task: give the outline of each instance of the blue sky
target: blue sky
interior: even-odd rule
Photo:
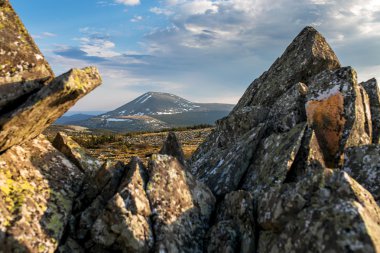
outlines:
[[[42,0],[10,0],[19,15],[53,68],[57,76],[71,68],[94,65],[99,68],[104,80],[103,85],[81,100],[72,110],[77,111],[99,110],[104,111],[113,109],[148,91],[159,91],[170,92],[196,102],[213,102],[236,103],[250,83],[271,65],[304,26],[312,25],[324,35],[337,54],[343,65],[353,66],[358,72],[358,80],[366,80],[372,77],[380,77],[380,1],[376,0],[361,1],[357,0],[301,0],[162,0],[158,1],[146,0],[66,0],[62,1]]]

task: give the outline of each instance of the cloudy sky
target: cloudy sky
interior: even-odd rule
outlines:
[[[359,81],[375,77],[380,78],[380,0],[374,0],[298,0],[159,0],[66,0],[62,1],[42,0],[10,0],[58,76],[70,68],[94,65],[99,68],[104,80],[103,85],[80,101],[72,110],[80,111],[97,110],[106,111],[121,105],[148,91],[159,91],[170,92],[196,102],[213,102],[236,103],[250,83],[254,79],[269,67],[304,26],[312,25],[323,34],[334,49],[343,64],[353,66],[358,72]]]

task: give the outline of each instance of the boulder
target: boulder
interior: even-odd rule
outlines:
[[[248,192],[242,191],[232,192],[226,195],[223,201],[216,207],[216,220],[215,225],[212,226],[207,236],[207,252],[239,252],[246,253],[255,252],[256,247],[255,243],[257,238],[255,234],[256,232],[254,217],[253,196]]]
[[[153,230],[155,235],[155,252],[203,252],[203,241],[209,226],[209,222],[215,203],[215,199],[211,192],[206,186],[201,183],[196,181],[193,177],[181,164],[176,158],[164,155],[153,155],[149,164],[148,170],[150,179],[147,185],[147,195],[151,205],[152,213]]]
[[[372,131],[373,129],[372,138],[372,143],[376,144],[380,144],[380,91],[379,86],[375,78],[374,78],[360,84],[365,90],[368,95],[370,104],[370,108],[372,121]]]
[[[92,67],[81,69],[74,69],[54,79],[52,83],[42,88],[36,93],[31,96],[22,104],[15,109],[7,113],[0,116],[0,153],[15,145],[20,144],[37,136],[47,127],[62,115],[82,97],[98,86],[101,82],[100,76],[96,68]]]
[[[362,146],[351,147],[345,150],[345,155],[343,169],[346,172],[371,193],[376,201],[380,201],[380,145],[366,145]]]
[[[174,132],[169,132],[169,133],[160,151],[159,150],[159,154],[162,154],[172,156],[176,158],[182,165],[185,165],[185,159],[181,144],[178,140]]]
[[[61,152],[84,173],[87,175],[92,175],[96,173],[99,169],[101,165],[99,161],[88,155],[84,149],[70,137],[63,132],[59,132],[56,136],[52,143],[55,148]]]
[[[0,249],[4,252],[54,252],[62,236],[72,210],[74,199],[79,192],[84,175],[77,167],[53,147],[49,141],[42,135],[21,145],[14,146],[0,155],[0,231],[6,236],[0,236]]]
[[[343,150],[351,146],[370,144],[372,141],[372,125],[370,113],[368,106],[369,104],[368,96],[363,91],[357,83],[356,73],[350,66],[333,71],[327,70],[322,72],[311,79],[308,86],[309,89],[307,97],[306,110],[308,124],[315,132],[317,139],[322,151],[326,165],[331,168],[336,168],[341,166]]]
[[[345,172],[326,169],[317,173],[311,174],[303,180],[297,183],[286,184],[279,188],[270,190],[261,197],[258,207],[258,223],[266,231],[260,233],[258,252],[323,252],[327,251],[334,252],[378,252],[380,248],[380,210],[370,193],[360,185]]]
[[[22,101],[26,99],[32,93],[37,91],[49,82],[54,76],[53,72],[21,21],[8,1],[0,1],[0,112],[10,107],[17,106]]]

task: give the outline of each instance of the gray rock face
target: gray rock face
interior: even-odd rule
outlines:
[[[193,177],[175,158],[163,155],[153,155],[148,170],[150,179],[147,185],[147,193],[151,206],[153,215],[152,218],[154,232],[156,241],[155,250],[158,252],[203,252],[203,239],[207,231],[210,217],[214,207],[215,199],[210,190],[201,183],[197,182]]]
[[[345,158],[344,162],[343,169],[346,172],[371,193],[376,201],[380,201],[380,145],[365,145],[363,146],[352,147],[345,150]]]
[[[162,154],[172,156],[176,158],[181,164],[185,165],[185,159],[181,144],[177,138],[174,132],[169,132],[168,136],[161,149],[158,154]]]
[[[372,142],[375,144],[380,144],[380,92],[379,87],[377,81],[373,78],[366,82],[364,82],[360,84],[365,90],[368,95],[370,104],[371,115],[372,121],[372,130],[373,128]]]
[[[1,128],[0,135],[0,151],[4,151],[14,145],[20,144],[37,136],[47,127],[62,115],[82,97],[101,84],[101,79],[97,69],[93,67],[89,67],[82,70],[74,69],[54,79],[52,83],[42,88],[36,93],[28,98],[27,101],[15,109],[0,117],[0,124]]]
[[[11,103],[19,103],[19,99],[25,99],[24,97],[34,92],[42,87],[55,76],[40,51],[8,1],[0,1],[0,110],[10,106]]]

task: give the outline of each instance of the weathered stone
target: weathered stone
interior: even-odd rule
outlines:
[[[380,201],[380,145],[366,145],[362,146],[359,146],[346,149],[344,155],[345,155],[344,162],[343,170],[345,171],[373,195],[376,201]]]
[[[356,79],[356,73],[350,66],[333,71],[325,71],[313,77],[309,84],[309,91],[307,96],[306,111],[309,126],[315,131],[317,139],[323,153],[324,159],[327,166],[333,168],[339,167],[342,161],[342,154],[344,149],[352,146],[370,144],[372,140],[372,126],[370,113],[367,107],[368,103],[368,97],[359,86]]]
[[[83,248],[73,239],[72,238],[68,238],[64,244],[60,246],[57,250],[57,253],[83,253],[85,252]]]
[[[370,193],[361,186],[346,173],[335,170],[326,170],[310,176],[303,181],[272,190],[264,194],[260,201],[258,209],[258,223],[269,232],[262,239],[271,244],[259,242],[259,252],[378,252],[380,247],[380,210]]]
[[[23,100],[27,96],[44,86],[44,85],[54,77],[53,72],[40,51],[27,31],[8,1],[1,1],[0,4],[0,111],[12,104],[17,104],[19,99]]]
[[[185,165],[185,159],[181,144],[177,138],[174,132],[169,132],[168,136],[161,149],[158,154],[162,154],[172,156],[176,158],[181,164]]]
[[[108,203],[106,208],[93,225],[91,233],[92,239],[96,244],[100,244],[104,247],[113,250],[124,252],[150,252],[153,246],[153,234],[151,230],[149,218],[151,213],[150,209],[150,205],[144,189],[146,183],[145,174],[145,169],[138,159],[133,159],[128,166],[128,170],[126,175],[122,181],[118,191]]]
[[[91,175],[97,172],[101,165],[99,161],[88,155],[84,149],[70,137],[63,132],[59,132],[52,143],[55,148],[61,152],[73,163],[87,175]]]
[[[175,158],[164,155],[153,155],[148,168],[150,180],[147,185],[147,194],[151,204],[153,227],[156,241],[155,250],[158,252],[203,252],[203,240],[208,228],[209,220],[215,203],[215,199],[211,192],[206,186],[201,183],[196,181],[193,177]]]
[[[58,77],[50,84],[45,86],[36,93],[28,98],[26,102],[21,105],[14,110],[0,117],[0,152],[4,151],[14,145],[20,144],[39,135],[43,130],[68,110],[75,102],[95,88],[101,83],[101,79],[96,68],[90,67],[82,70],[74,69]]]
[[[307,83],[310,78],[324,70],[333,70],[339,68],[340,64],[335,54],[322,35],[312,27],[305,27],[287,48],[281,57],[276,60],[267,72],[264,73],[250,85],[234,109],[234,112],[244,107],[254,105],[271,106],[277,99],[281,95],[297,82]]]
[[[207,243],[207,252],[238,252],[247,253],[255,251],[255,227],[253,213],[254,215],[253,198],[249,192],[241,191],[235,191],[237,192],[232,192],[226,195],[223,201],[218,205],[216,213],[216,224],[209,231]]]
[[[254,159],[247,172],[243,180],[242,189],[249,191],[252,193],[255,199],[259,197],[263,192],[276,185],[282,184],[285,180],[292,166],[301,144],[302,138],[304,134],[306,123],[300,123],[288,132],[276,134],[273,134],[262,141],[261,145],[257,148],[257,152],[253,155]]]
[[[212,155],[216,152],[213,149],[209,150],[205,157],[193,163],[193,168],[197,167],[201,168],[196,175],[199,180],[207,185],[215,195],[217,197],[221,197],[228,193],[237,189],[250,163],[250,161],[259,144],[261,139],[265,132],[265,125],[261,124],[259,126],[254,128],[241,137],[239,141],[232,143],[229,149],[219,150],[221,152],[216,156]]]
[[[363,82],[360,84],[365,90],[369,97],[371,114],[372,122],[372,127],[373,131],[372,138],[372,143],[376,144],[380,144],[380,90],[377,82],[375,78],[371,79],[366,82]]]
[[[39,137],[21,145],[14,146],[0,156],[0,231],[6,235],[0,239],[0,249],[4,252],[55,252],[71,213],[73,201],[80,189],[81,182],[84,176],[80,170],[52,146],[43,136]]]

